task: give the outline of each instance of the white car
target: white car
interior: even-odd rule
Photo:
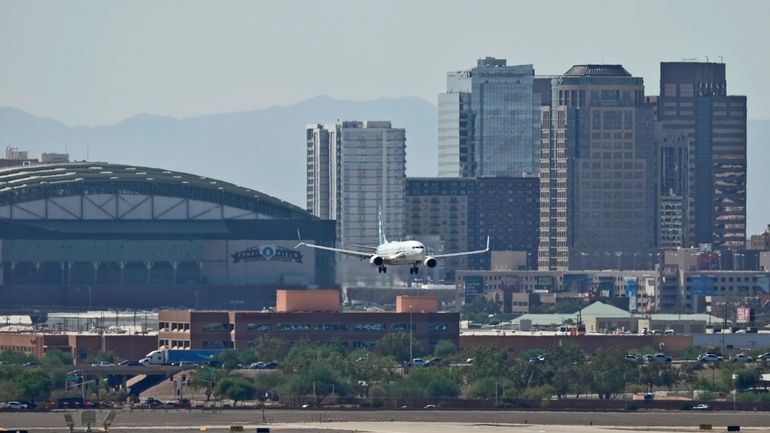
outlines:
[[[736,354],[733,358],[733,362],[738,362],[749,363],[753,362],[753,358],[750,356],[743,353],[738,353],[740,354]]]
[[[424,366],[429,362],[422,358],[414,358],[411,363],[416,366]]]
[[[22,410],[27,409],[28,405],[15,401],[10,401],[5,404],[5,409],[18,410]]]
[[[691,408],[694,410],[709,410],[710,408],[711,407],[707,404],[701,403]]]
[[[723,360],[723,356],[713,353],[704,353],[698,356],[698,361],[704,363],[714,363],[719,362]]]
[[[115,367],[115,364],[107,361],[100,361],[102,362],[90,364],[93,367]]]

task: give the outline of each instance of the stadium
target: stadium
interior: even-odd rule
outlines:
[[[259,308],[274,304],[276,288],[334,285],[334,260],[330,253],[321,251],[311,252],[294,250],[299,229],[304,239],[323,245],[334,245],[335,222],[318,219],[301,208],[262,193],[215,179],[157,168],[86,162],[22,166],[0,169],[0,306],[6,308],[24,306],[90,308],[143,308],[163,306],[201,308]]]

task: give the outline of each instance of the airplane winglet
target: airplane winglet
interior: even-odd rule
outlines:
[[[304,246],[304,242],[302,242],[300,231],[301,230],[297,229],[298,238],[299,242],[294,248],[296,249],[302,246]]]
[[[487,236],[486,246],[485,251],[489,251],[490,245],[490,238],[491,237]]]

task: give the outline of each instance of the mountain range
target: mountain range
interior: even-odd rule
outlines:
[[[11,146],[28,151],[31,158],[43,152],[70,153],[74,159],[156,167],[196,174],[226,181],[271,195],[304,208],[306,199],[306,154],[305,129],[308,124],[333,122],[337,120],[390,120],[393,127],[406,129],[407,145],[407,175],[412,176],[435,176],[437,169],[437,147],[436,140],[437,118],[436,106],[422,99],[410,97],[367,101],[345,101],[319,96],[296,104],[255,110],[177,119],[172,117],[141,114],[115,124],[94,127],[68,126],[54,119],[37,117],[16,108],[0,108],[0,147]]]
[[[141,114],[115,124],[91,127],[66,125],[54,119],[38,117],[16,108],[0,107],[0,146],[14,146],[35,156],[43,152],[68,152],[77,159],[149,166],[197,174],[230,182],[275,196],[304,208],[306,179],[305,168],[306,149],[304,132],[307,124],[333,122],[337,120],[391,120],[393,127],[406,128],[407,144],[407,176],[434,176],[437,172],[437,107],[429,102],[415,97],[387,98],[368,101],[346,101],[320,96],[294,104],[254,110],[176,119],[172,117]],[[756,233],[765,229],[770,222],[770,204],[761,185],[770,185],[770,119],[748,121],[748,233]]]

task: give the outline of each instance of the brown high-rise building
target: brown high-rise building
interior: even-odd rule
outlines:
[[[651,261],[646,258],[655,249],[655,162],[652,132],[653,108],[645,102],[643,79],[631,76],[621,65],[576,65],[561,76],[552,80],[552,106],[541,109],[542,120],[540,174],[540,234],[538,265],[541,270],[594,269],[643,267]]]
[[[739,250],[744,248],[746,235],[746,96],[727,96],[725,63],[677,62],[663,62],[661,66],[660,94],[657,100],[657,117],[656,138],[659,156],[659,184],[657,190],[659,207],[658,224],[658,243],[660,247],[687,247],[709,244],[715,249]]]

